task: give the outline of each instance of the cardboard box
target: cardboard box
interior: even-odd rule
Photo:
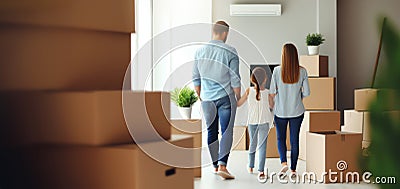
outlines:
[[[370,132],[370,112],[361,112],[353,110],[344,110],[344,127],[342,127],[342,131],[349,132],[362,133],[364,142],[365,141],[371,141]]]
[[[194,148],[198,148],[202,147],[202,120],[200,119],[172,119],[170,122],[172,126],[171,129],[171,134],[179,134],[190,135],[193,137],[194,143]]]
[[[201,163],[201,158],[202,138],[202,123],[201,119],[189,119],[191,120],[183,119],[175,119],[170,121],[172,126],[171,129],[171,134],[178,134],[189,135],[193,137],[194,143],[193,141],[193,146],[189,148],[196,148],[195,155],[195,160],[193,161],[197,162],[200,167],[194,168],[193,167],[194,173],[194,177],[201,177],[201,168],[202,170]]]
[[[387,111],[384,113],[388,113],[392,120],[394,121],[398,121],[399,123],[400,119],[400,111],[393,110],[395,111]]]
[[[55,92],[32,92],[4,92],[0,93],[0,101],[5,105],[0,107],[2,113],[2,127],[0,127],[0,145],[52,144],[98,145],[102,145],[133,143],[132,134],[136,142],[156,141],[170,138],[171,131],[169,122],[170,114],[170,97],[169,93],[163,92],[158,92],[106,91]]]
[[[299,159],[306,160],[307,156],[306,155],[306,142],[307,132],[326,132],[339,130],[341,129],[340,118],[340,112],[338,111],[306,111],[304,114],[304,118],[300,129],[299,142],[300,143],[299,150]]]
[[[20,0],[16,1],[12,0],[3,0],[0,4],[0,9],[2,13],[0,16],[0,23],[13,24],[20,24],[35,25],[49,27],[61,27],[76,28],[96,30],[117,32],[134,33],[135,31],[135,15],[134,0],[121,0],[117,1],[99,0],[70,0],[66,1],[62,0],[35,0],[34,2],[27,0]]]
[[[335,92],[336,88],[336,83],[335,78],[331,77],[328,77],[324,78],[309,78],[309,83],[310,87],[311,95],[303,99],[303,103],[306,109],[309,110],[335,110],[336,108]]]
[[[235,150],[247,150],[248,148],[247,138],[248,136],[247,126],[234,126],[233,133],[233,138],[232,149]]]
[[[89,30],[69,29],[45,27],[39,27],[19,25],[13,25],[4,27],[0,30],[0,51],[2,52],[0,70],[0,90],[121,90],[123,83],[125,74],[131,61],[131,33],[104,32]]]
[[[358,164],[359,156],[361,152],[361,147],[362,135],[358,133],[349,133],[336,131],[334,132],[329,132],[315,133],[307,132],[307,147],[306,151],[307,155],[306,166],[306,172],[311,172],[315,173],[316,177],[310,179],[321,181],[324,179],[324,183],[346,182],[346,174],[350,172],[359,172]],[[338,179],[336,180],[329,180],[328,176],[322,176],[325,172],[329,173],[329,170],[338,174],[332,175],[332,179]],[[358,179],[352,179],[351,177],[347,177],[349,181],[355,181]],[[341,175],[343,175],[341,180]]]
[[[308,56],[310,55],[303,55],[301,56],[300,57],[300,65],[306,69],[309,77],[328,77],[329,75],[329,70],[328,72],[329,67],[328,62],[328,56],[316,55]]]
[[[277,142],[276,128],[275,127],[271,129],[270,129],[267,141],[266,157],[269,158],[279,158],[280,156],[278,151]],[[287,133],[286,144],[288,152],[291,148],[290,143],[290,132],[288,127],[287,129]]]
[[[56,188],[67,189],[71,188],[82,189],[94,188],[99,189],[108,189],[112,188],[125,189],[149,189],[170,188],[189,189],[194,188],[193,170],[178,168],[176,166],[166,165],[149,156],[144,152],[135,144],[124,145],[101,147],[79,146],[46,146],[13,152],[1,157],[2,171],[7,171],[0,174],[6,183],[2,183],[2,186],[9,188]],[[173,145],[182,146],[193,146],[193,139],[189,136],[173,136],[168,142]],[[175,152],[173,153],[165,153],[164,156],[169,159],[173,158],[177,161],[193,161],[193,154],[188,152],[184,155],[180,153]],[[161,150],[169,150],[162,145],[163,142],[153,142],[146,144]],[[24,182],[21,182],[20,178],[24,178]]]
[[[400,106],[398,100],[398,98],[396,98],[396,91],[392,89],[378,89],[366,88],[364,89],[358,89],[354,90],[354,109],[358,111],[367,111],[369,110],[369,106],[372,101],[378,98],[385,99],[386,104],[382,104],[385,111],[400,110]]]
[[[367,88],[365,89],[356,89],[354,92],[354,98],[355,110],[360,111],[366,111],[369,109],[369,105],[371,101],[377,98],[378,89]]]
[[[372,101],[378,98],[383,98],[387,100],[388,101],[386,105],[385,106],[386,110],[398,110],[400,107],[396,107],[397,101],[396,97],[395,96],[395,91],[390,89],[381,89],[366,88],[362,89],[356,89],[354,92],[354,98],[355,110],[360,111],[367,111],[369,110],[369,106]]]

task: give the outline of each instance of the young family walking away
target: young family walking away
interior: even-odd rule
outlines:
[[[247,88],[241,97],[241,78],[239,72],[239,57],[235,48],[225,43],[229,32],[229,25],[223,21],[218,21],[213,25],[212,40],[196,51],[193,69],[193,81],[197,94],[200,98],[204,121],[207,127],[207,140],[209,152],[213,163],[215,173],[225,179],[232,179],[236,178],[226,169],[233,140],[233,130],[237,107],[248,102],[248,127],[250,139],[250,145],[248,157],[248,172],[253,173],[255,165],[255,155],[258,150],[258,180],[263,182],[267,177],[264,171],[265,167],[266,147],[269,130],[276,125],[277,145],[282,167],[278,173],[278,177],[285,177],[289,169],[286,154],[287,150],[286,141],[287,126],[289,122],[291,153],[290,177],[295,177],[299,151],[299,133],[305,110],[302,99],[310,94],[307,71],[299,65],[297,48],[292,44],[284,44],[282,51],[282,60],[281,65],[276,67],[273,71],[268,91],[266,84],[269,78],[264,68],[259,67],[253,68],[250,78],[253,87]],[[219,128],[223,136],[218,140]]]

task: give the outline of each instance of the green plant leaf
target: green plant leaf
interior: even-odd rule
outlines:
[[[326,40],[323,37],[323,35],[318,33],[314,33],[312,34],[308,34],[306,37],[306,42],[307,46],[318,46],[322,44]]]
[[[172,91],[171,92],[171,101],[172,101],[179,107],[191,107],[198,99],[197,95],[196,95],[195,91],[186,86],[182,88],[176,88]]]
[[[400,154],[397,147],[400,137],[400,112],[388,112],[387,110],[391,107],[395,107],[395,109],[400,109],[400,59],[400,37],[399,32],[395,30],[389,22],[383,26],[383,50],[385,53],[385,65],[383,72],[377,78],[377,87],[383,89],[381,88],[391,89],[392,93],[389,94],[386,90],[380,91],[380,95],[370,104],[370,109],[371,115],[370,119],[371,125],[371,145],[369,149],[369,155],[366,160],[367,161],[368,169],[372,172],[373,176],[396,177],[396,184],[382,184],[378,186],[383,189],[395,189],[399,188],[400,171],[400,165],[398,161]]]

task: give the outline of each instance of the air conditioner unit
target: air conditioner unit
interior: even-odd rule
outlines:
[[[281,4],[231,4],[230,7],[230,15],[233,16],[280,16],[281,14]]]

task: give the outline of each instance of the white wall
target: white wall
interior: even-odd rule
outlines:
[[[257,46],[268,63],[279,63],[282,45],[287,42],[291,42],[296,44],[300,54],[307,54],[307,49],[305,43],[305,37],[308,33],[321,32],[326,38],[325,44],[321,46],[321,54],[329,55],[330,75],[336,77],[336,56],[336,0],[294,0],[290,1],[284,0],[172,0],[153,0],[152,7],[153,7],[152,32],[153,37],[163,33],[165,38],[153,43],[153,54],[171,46],[172,42],[175,40],[173,34],[165,35],[168,30],[174,27],[186,24],[199,23],[211,23],[217,20],[224,20],[228,22],[233,29],[248,37]],[[174,51],[159,60],[154,60],[154,73],[152,77],[152,90],[171,90],[176,87],[180,87],[184,84],[188,83],[191,77],[191,68],[190,63],[193,59],[193,54],[197,47],[192,45],[191,47],[184,47]],[[231,17],[229,14],[229,4],[240,4],[241,3],[278,3],[282,4],[282,16],[276,17]],[[249,86],[249,72],[248,65],[241,61],[240,72],[242,78],[243,90]],[[236,124],[241,125],[245,124],[247,115],[246,106],[238,110]],[[236,47],[240,56],[243,41],[228,39],[228,43]],[[192,117],[200,118],[200,112],[199,105],[196,103]],[[172,118],[180,117],[175,106],[172,104]],[[256,63],[262,63],[259,58],[251,59],[247,58],[247,64]],[[169,76],[180,72],[179,79]],[[148,65],[142,65],[147,68]]]
[[[379,43],[381,28],[382,16],[386,16],[391,23],[399,30],[400,28],[400,1],[398,0],[338,0],[338,74],[338,106],[339,110],[354,109],[354,89],[359,88],[365,88],[370,87],[373,75],[374,66],[377,54]],[[385,66],[382,60],[384,56],[384,51],[382,51],[379,67]]]
[[[132,41],[131,46],[132,52],[132,56],[131,56],[134,61],[131,62],[131,84],[133,90],[152,90],[152,78],[148,76],[152,68],[152,52],[147,50],[142,49],[147,45],[151,45],[152,33],[153,27],[151,23],[153,18],[152,0],[135,0],[135,27],[136,33],[132,35]],[[140,53],[137,52],[140,51]]]
[[[200,23],[211,23],[212,9],[212,0],[153,0],[153,34],[157,40],[154,40],[154,53],[157,55],[166,49],[171,49],[173,42],[178,41],[180,36],[176,36],[176,34],[170,33],[170,29],[189,24]],[[186,84],[193,87],[191,84],[192,68],[191,64],[194,59],[194,53],[199,46],[187,46],[175,50],[158,60],[153,61],[157,64],[154,66],[153,85],[153,90],[158,90],[169,91],[177,87],[181,87]],[[199,102],[193,106],[192,118],[201,118],[200,106]],[[171,103],[171,118],[179,118],[181,117],[175,105]],[[160,35],[164,36],[161,39],[156,37]],[[193,34],[187,33],[188,37]]]

